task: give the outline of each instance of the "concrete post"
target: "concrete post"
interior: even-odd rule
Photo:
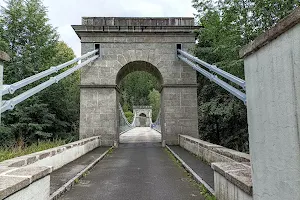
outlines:
[[[5,52],[1,51],[0,52],[0,109],[1,111],[2,104],[2,96],[3,80],[3,75],[4,61],[9,61],[10,59],[10,57]],[[1,123],[1,112],[0,113],[0,125]]]
[[[245,71],[247,87],[247,110],[248,114],[250,150],[252,170],[253,192],[253,200],[291,200],[300,199],[300,139],[299,141],[300,113],[300,23],[300,9],[297,9],[289,16],[281,21],[274,27],[245,47],[241,50],[240,55],[245,58]]]

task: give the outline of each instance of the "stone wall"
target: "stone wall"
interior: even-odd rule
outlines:
[[[214,189],[216,198],[219,200],[252,200],[252,180],[251,176],[250,155],[243,153],[217,145],[194,138],[189,136],[183,135],[179,135],[179,142],[180,146],[199,157],[200,159],[209,164],[211,164],[211,166],[214,171],[214,183],[215,187]]]
[[[175,26],[194,26],[194,18],[181,18],[175,17],[167,18],[159,17],[153,18],[149,18],[145,17],[145,18],[124,17],[83,17],[82,20],[82,25],[95,26],[135,26],[139,27],[144,26],[160,27]]]
[[[99,135],[96,137],[88,138],[58,147],[35,153],[0,162],[0,199],[17,200],[48,200],[50,193],[50,173],[55,170],[78,158],[92,150],[102,145]]]
[[[244,57],[245,67],[245,74],[247,86],[247,114],[249,130],[250,153],[253,172],[253,194],[254,200],[291,200],[300,199],[300,102],[300,19],[300,8],[296,8],[291,14],[246,46],[240,52],[241,56]]]
[[[100,58],[88,66],[84,67],[81,74],[81,103],[80,136],[82,138],[99,135],[106,139],[108,145],[112,145],[114,141],[118,141],[118,132],[116,126],[118,122],[117,114],[118,90],[118,86],[120,79],[130,72],[135,71],[147,71],[157,77],[162,86],[162,112],[162,118],[168,115],[168,118],[162,120],[163,127],[162,132],[163,137],[167,144],[177,144],[177,138],[178,134],[184,134],[198,137],[197,114],[197,89],[196,71],[177,59],[177,44],[181,44],[183,50],[190,51],[194,47],[195,41],[194,29],[200,28],[193,26],[194,22],[192,18],[123,18],[83,18],[83,25],[72,26],[81,39],[82,47],[82,55],[95,49],[95,44],[100,44]],[[173,100],[169,98],[174,94],[180,96],[180,98]],[[102,92],[103,88],[111,88],[109,93]],[[109,114],[108,118],[104,118],[98,117],[104,114]],[[177,124],[175,129],[173,128],[174,120]],[[183,111],[182,113],[176,109]],[[169,102],[163,102],[165,100]]]

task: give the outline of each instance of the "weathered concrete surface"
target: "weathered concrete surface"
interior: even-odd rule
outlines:
[[[63,185],[74,177],[91,163],[104,153],[109,148],[107,147],[99,147],[75,160],[74,161],[51,173],[50,178],[50,194],[51,194],[61,187]]]
[[[250,150],[252,170],[253,190],[253,196],[254,200],[291,200],[300,199],[300,129],[300,104],[299,106],[300,95],[300,24],[289,29],[275,40],[270,42],[254,53],[245,58],[245,72],[247,87],[247,106],[249,133]]]
[[[52,171],[52,167],[39,167],[25,166],[27,167],[15,168],[10,168],[6,171],[1,172],[0,177],[0,199],[6,198],[12,200],[23,199],[27,200],[32,199],[36,199],[45,200],[49,197],[50,187],[50,180],[49,175]],[[38,183],[43,182],[44,185],[39,190]],[[23,196],[25,198],[19,198]],[[44,197],[47,196],[47,198]]]
[[[198,156],[202,160],[212,165],[212,169],[207,169],[207,171],[203,171],[200,166],[194,163],[192,158],[190,158],[191,165],[197,170],[197,165],[198,167],[198,175],[209,182],[211,187],[213,182],[215,193],[218,200],[245,200],[252,199],[252,185],[250,159],[250,155],[207,142],[203,141],[199,139],[190,137],[191,136],[180,135],[179,138],[181,147]],[[175,147],[180,152],[180,147]],[[183,153],[183,158],[185,156]],[[205,166],[202,167],[205,169]]]
[[[244,197],[245,196],[248,196],[252,198],[252,185],[251,172],[251,168],[249,165],[242,163],[233,162],[227,163],[221,162],[223,163],[212,163],[212,167],[215,173],[215,176],[219,176],[218,177],[222,176],[230,183],[229,185],[233,184],[235,188],[234,190],[238,190],[241,194],[245,193]],[[231,196],[234,196],[235,191],[234,193],[230,188],[225,189],[227,184],[224,185],[224,181],[219,182],[218,179],[215,179],[216,190],[217,198],[219,197],[220,199],[227,200],[231,200]],[[230,196],[228,196],[222,194],[225,193]],[[236,197],[234,198],[237,200],[240,198]]]
[[[198,137],[197,102],[197,88],[196,71],[177,59],[177,44],[182,44],[182,49],[186,51],[191,51],[195,43],[194,29],[200,28],[195,26],[192,18],[162,18],[158,19],[146,18],[83,18],[83,25],[72,26],[81,39],[82,47],[82,55],[94,49],[96,44],[100,44],[100,58],[88,66],[84,67],[81,74],[81,87],[80,136],[82,138],[99,135],[106,141],[107,145],[113,145],[114,141],[118,141],[118,111],[117,107],[119,100],[119,95],[117,85],[121,79],[129,73],[135,71],[146,71],[152,73],[162,85],[162,135],[167,144],[178,144],[177,138],[178,134],[184,134]],[[131,24],[123,27],[126,24]]]
[[[235,185],[227,179],[222,175],[217,172],[215,172],[214,175],[215,184],[215,188],[216,196],[217,200],[253,200],[253,197],[239,188],[239,187]]]
[[[126,26],[126,27],[130,26],[134,26],[138,27],[143,26],[159,27],[174,26],[194,26],[194,18],[190,18],[186,17],[185,18],[173,17],[168,18],[160,17],[150,17],[152,18],[146,17],[95,17],[83,17],[82,19],[82,23],[83,25],[94,26]]]
[[[49,183],[50,181],[50,176],[47,176],[33,183],[27,187],[16,193],[15,193],[4,200],[6,200],[47,200],[49,199],[50,187]]]
[[[214,172],[212,168],[211,168],[209,164],[205,163],[198,158],[194,155],[193,155],[189,152],[183,148],[179,146],[171,146],[168,148],[171,148],[187,165],[193,169],[193,171],[197,173],[210,187],[214,188]]]
[[[80,183],[62,197],[61,200],[75,200],[79,199],[92,200],[98,199],[113,200],[151,200],[155,199],[176,200],[180,200],[184,199],[189,200],[193,199],[204,200],[200,193],[199,189],[190,183],[186,173],[174,163],[164,149],[161,148],[159,144],[143,143],[138,143],[134,144],[123,144],[110,155],[97,164],[96,166],[87,177],[81,180]]]
[[[245,153],[240,152],[230,149],[226,148],[222,146],[210,143],[199,139],[184,135],[179,135],[179,142],[181,147],[189,151],[198,156],[204,161],[211,164],[211,163],[216,162],[235,162],[233,161],[248,163],[249,166],[250,164],[250,155]]]
[[[50,188],[50,178],[49,174],[53,171],[74,160],[97,147],[101,144],[99,137],[92,137],[54,148],[32,154],[11,159],[0,163],[0,199],[7,197],[11,199],[33,199],[45,200],[49,198]],[[43,186],[41,186],[39,192],[39,185],[42,182]],[[35,183],[39,181],[39,184]],[[24,198],[20,197],[24,195]]]
[[[95,137],[88,138],[71,143],[61,146],[46,150],[27,155],[0,162],[0,168],[14,167],[31,166],[52,166],[54,170],[55,170],[68,163],[74,160],[101,145],[101,141],[99,136]]]
[[[147,142],[160,143],[161,141],[161,134],[154,130],[149,127],[137,127],[133,129],[132,129],[125,133],[120,136],[120,143],[143,143]]]

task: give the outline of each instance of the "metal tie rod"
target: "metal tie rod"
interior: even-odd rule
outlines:
[[[229,80],[235,83],[240,86],[244,89],[246,89],[246,84],[245,80],[244,80],[229,73],[219,68],[214,65],[212,65],[201,60],[194,56],[190,55],[190,54],[179,49],[178,48],[178,53],[187,58],[207,68],[211,71],[212,71]]]
[[[246,106],[246,94],[242,92],[234,87],[225,82],[220,79],[215,75],[210,73],[203,69],[199,66],[195,64],[186,58],[180,55],[177,56],[184,62],[206,77],[220,86],[235,96],[239,99],[243,101]]]
[[[66,77],[74,72],[79,69],[83,67],[93,61],[99,57],[100,56],[96,55],[91,58],[72,68],[58,75],[59,76],[52,77],[47,81],[17,96],[12,99],[7,101],[2,105],[1,109],[1,113],[2,113],[8,110],[13,110],[16,105],[20,103],[34,95],[55,83],[57,83],[62,79]]]
[[[14,83],[10,85],[3,85],[2,94],[2,96],[10,93],[11,94],[12,94],[17,90],[30,84],[34,82],[50,75],[51,74],[56,73],[60,70],[83,59],[84,59],[98,52],[98,50],[94,50],[94,51],[89,52],[86,54],[80,57],[79,57],[67,62],[54,67],[49,68],[49,69],[32,76],[24,79],[18,82]]]

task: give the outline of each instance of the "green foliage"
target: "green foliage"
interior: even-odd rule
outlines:
[[[49,149],[59,146],[64,145],[65,143],[65,141],[61,140],[55,140],[53,141],[44,141],[33,144],[29,146],[25,146],[24,148],[16,147],[12,146],[3,148],[5,147],[0,148],[0,162],[17,157],[30,154],[33,153]]]
[[[160,95],[159,91],[158,91],[154,89],[149,93],[148,97],[150,104],[152,107],[152,119],[154,123],[158,117],[160,109]]]
[[[3,42],[3,48],[6,48],[11,57],[11,61],[5,64],[4,71],[4,84],[10,84],[38,73],[56,65],[69,61],[75,57],[73,51],[64,43],[58,41],[58,35],[55,29],[49,23],[47,16],[47,11],[41,0],[9,0],[6,7],[2,7],[0,13],[0,48]],[[13,138],[16,145],[21,147],[35,142],[39,140],[60,138],[65,139],[74,140],[78,138],[79,104],[79,71],[63,80],[59,83],[50,87],[28,99],[22,103],[16,106],[15,111],[2,113],[2,127],[0,130],[4,132],[3,140],[10,135],[9,139],[2,145],[9,145]],[[7,95],[3,98],[9,99],[37,85],[49,78],[49,76],[17,92],[13,95]]]
[[[272,26],[289,13],[300,3],[298,0],[287,1],[269,0],[262,1],[260,0],[193,0],[193,5],[197,12],[197,17],[198,21],[204,28],[198,31],[199,37],[195,50],[195,54],[200,58],[210,63],[213,63],[226,71],[239,77],[244,78],[244,73],[243,60],[239,58],[239,51],[243,45],[248,43],[268,28]],[[248,137],[246,107],[241,102],[221,88],[208,80],[199,74],[198,78],[199,86],[198,90],[199,116],[199,132],[202,139],[241,151],[248,152]]]
[[[13,146],[15,143],[15,138],[13,134],[11,132],[11,128],[3,126],[0,126],[0,147],[6,147]]]
[[[150,103],[148,97],[150,92],[154,89],[158,89],[160,85],[159,86],[158,80],[154,76],[147,72],[141,71],[137,71],[131,73],[124,78],[120,83],[121,87],[120,86],[122,96],[121,101],[121,105],[127,104],[128,106],[128,110],[132,110],[132,106],[137,105],[150,105]]]
[[[152,106],[152,120],[156,120],[158,116],[160,109],[160,94],[158,90],[160,86],[157,78],[147,72],[139,71],[131,73],[124,78],[121,82],[121,95],[122,93],[121,103],[127,120],[131,123],[133,119],[133,113],[129,110],[132,110],[133,106],[137,105],[141,105]]]
[[[131,122],[132,124],[134,115],[131,111],[126,111],[128,112],[124,112],[125,116],[130,124]]]

